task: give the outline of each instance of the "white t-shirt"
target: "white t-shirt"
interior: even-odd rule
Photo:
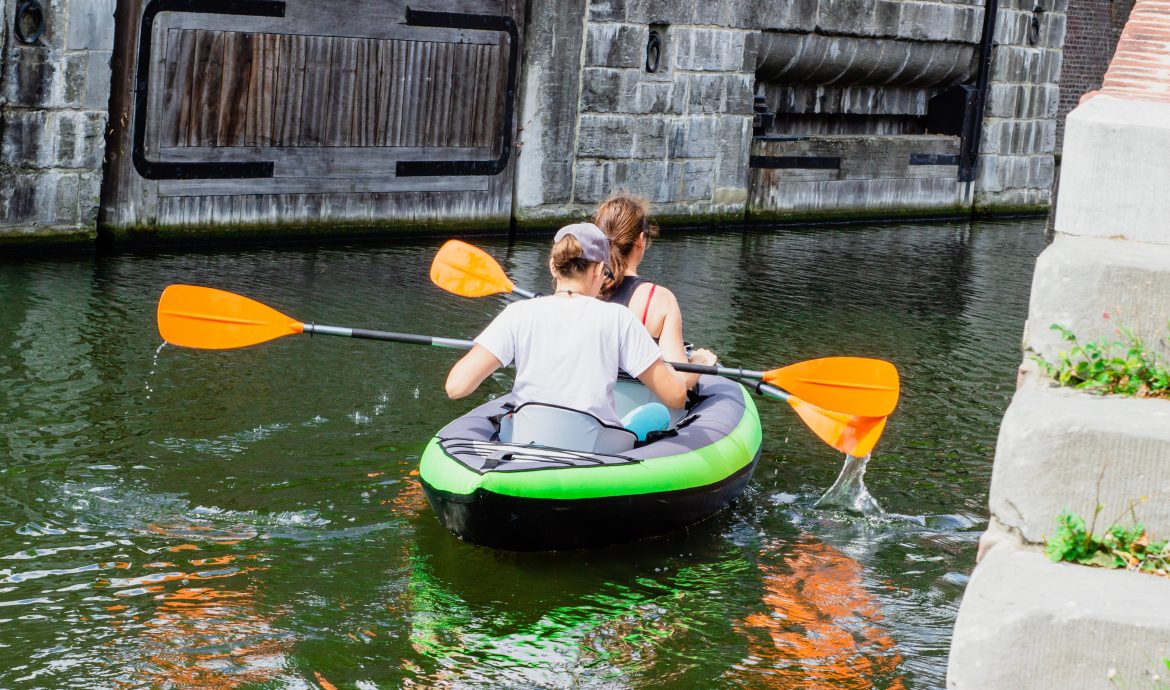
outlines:
[[[516,302],[509,305],[475,340],[506,366],[515,359],[517,372],[513,389],[517,405],[527,402],[549,403],[587,412],[608,423],[620,424],[614,406],[613,391],[619,368],[636,378],[661,357],[660,350],[645,328],[626,307],[579,295],[568,297],[550,296]]]

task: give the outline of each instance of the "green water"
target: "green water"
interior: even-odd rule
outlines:
[[[643,271],[673,288],[684,307],[687,339],[718,352],[724,362],[767,368],[817,356],[847,354],[891,358],[903,375],[904,397],[869,465],[866,484],[889,515],[866,519],[812,507],[842,466],[842,457],[819,443],[782,402],[758,401],[766,434],[760,466],[744,496],[727,511],[682,533],[602,550],[545,554],[496,552],[458,542],[436,522],[413,473],[430,433],[488,395],[508,390],[510,378],[498,374],[470,401],[448,401],[441,386],[456,353],[424,347],[298,336],[232,352],[161,348],[153,317],[158,294],[173,281],[210,285],[250,295],[304,321],[471,338],[504,304],[503,297],[469,301],[442,293],[426,281],[427,266],[439,242],[138,255],[0,263],[0,688],[224,687],[322,688],[931,688],[943,686],[950,632],[982,527],[997,425],[1013,389],[1034,258],[1045,245],[1041,220],[974,224],[897,225],[678,235],[655,242]],[[544,289],[547,238],[483,241],[521,286]]]

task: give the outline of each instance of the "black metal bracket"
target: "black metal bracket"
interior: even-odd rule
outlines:
[[[786,169],[840,169],[842,157],[826,156],[749,156],[749,168]]]
[[[262,162],[165,162],[148,160],[145,151],[145,142],[149,76],[152,49],[151,32],[156,15],[165,12],[175,12],[273,17],[284,17],[286,3],[279,0],[151,0],[144,9],[140,27],[138,52],[135,76],[131,158],[136,171],[145,179],[200,179],[273,178],[274,163],[270,161]]]
[[[919,153],[909,155],[909,165],[914,166],[926,165],[937,166],[957,166],[961,163],[959,154]]]
[[[520,51],[519,33],[515,22],[511,17],[503,15],[483,15],[460,13],[417,11],[407,7],[405,25],[501,32],[508,34],[510,46],[502,127],[500,134],[500,154],[496,159],[452,161],[399,161],[396,165],[396,176],[498,175],[506,168],[511,153],[515,95],[517,86]]]

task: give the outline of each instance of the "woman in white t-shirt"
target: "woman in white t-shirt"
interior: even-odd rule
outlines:
[[[596,299],[607,273],[605,264],[609,256],[609,241],[597,226],[586,222],[563,227],[556,235],[549,266],[557,287],[553,295],[512,303],[476,338],[474,347],[451,368],[446,383],[446,392],[452,400],[468,396],[493,372],[515,360],[516,374],[513,390],[517,406],[530,401],[551,404],[588,412],[607,424],[621,424],[615,411],[613,391],[619,368],[640,380],[668,407],[683,408],[687,396],[683,378],[663,362],[659,348],[642,325],[626,307]]]

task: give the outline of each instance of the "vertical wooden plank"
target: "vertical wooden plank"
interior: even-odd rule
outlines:
[[[363,105],[362,126],[364,146],[375,146],[377,128],[379,123],[384,116],[378,109],[378,90],[381,86],[383,80],[381,72],[381,55],[385,41],[369,40],[367,44],[367,57],[364,69],[365,98]]]
[[[265,34],[257,34],[252,42],[251,67],[248,79],[249,87],[246,97],[247,102],[243,135],[243,144],[247,146],[256,146],[257,139],[258,119],[257,114],[260,104],[265,55]]]
[[[301,36],[288,36],[287,48],[289,57],[286,71],[282,54],[282,72],[286,73],[287,84],[283,99],[275,103],[275,110],[280,113],[281,126],[277,146],[303,146],[302,104],[305,87],[306,73],[306,62],[309,37]]]
[[[482,134],[483,129],[485,94],[489,73],[488,54],[484,45],[475,45],[474,87],[472,95],[471,141],[473,146],[483,146]]]
[[[278,110],[275,106],[279,93],[287,82],[282,81],[281,63],[285,55],[283,51],[287,45],[280,35],[265,35],[264,40],[264,69],[261,87],[261,94],[258,100],[257,116],[258,120],[256,144],[260,146],[270,146],[274,144],[277,135],[278,127],[276,122]]]
[[[365,101],[368,91],[368,58],[372,48],[372,42],[368,40],[356,40],[353,47],[354,57],[354,77],[352,103],[348,119],[345,124],[348,132],[346,137],[341,145],[362,147],[367,146],[365,142],[364,116],[367,111]]]
[[[164,74],[162,82],[162,93],[155,95],[162,100],[159,120],[155,124],[159,132],[160,147],[173,146],[177,133],[178,109],[182,99],[181,94],[183,75],[180,65],[181,56],[180,51],[181,32],[176,30],[167,30],[166,55],[164,62]]]
[[[371,146],[386,146],[387,132],[389,122],[392,117],[392,101],[394,85],[398,75],[393,69],[394,52],[398,41],[379,41],[377,45],[376,64],[376,80],[374,84],[375,118],[375,124]]]
[[[247,33],[233,32],[225,35],[224,50],[223,77],[219,97],[216,146],[243,146],[248,96],[251,89],[253,34]]]
[[[305,60],[300,132],[297,145],[306,146],[321,146],[325,141],[326,111],[330,106],[328,99],[331,65],[331,50],[333,41],[327,37],[312,36],[307,39]]]
[[[407,122],[415,84],[414,66],[418,49],[418,43],[414,41],[402,41],[396,56],[396,68],[398,76],[393,111],[393,129],[388,134],[386,146],[401,146],[405,145]]]
[[[332,96],[330,101],[333,107],[329,108],[329,124],[326,141],[328,146],[347,146],[351,140],[353,129],[353,115],[356,105],[356,93],[358,45],[362,40],[350,38],[334,39],[334,60]]]
[[[191,146],[213,146],[217,144],[219,119],[220,93],[223,76],[224,32],[206,32],[206,59],[199,62],[202,79],[197,75],[197,81],[204,81],[198,100],[192,100],[194,110],[192,119],[195,126]]]

